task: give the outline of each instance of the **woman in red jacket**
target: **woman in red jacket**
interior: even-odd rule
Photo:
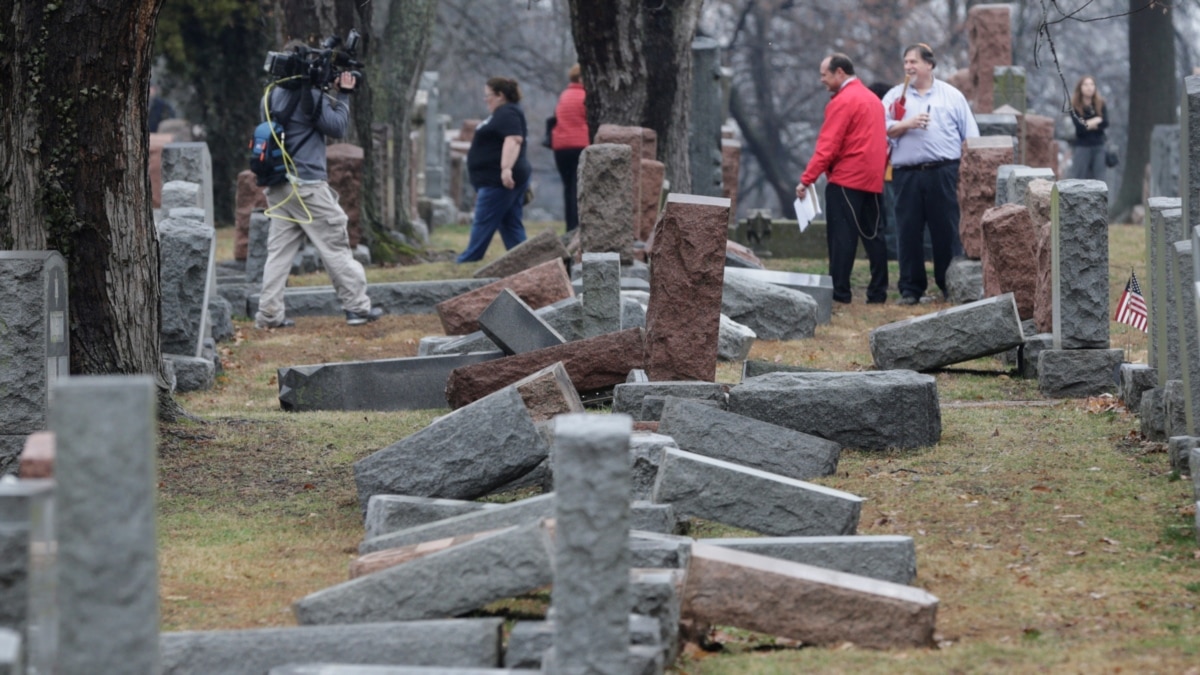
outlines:
[[[577,195],[577,172],[580,156],[584,148],[589,145],[589,136],[586,116],[585,93],[581,81],[580,66],[576,63],[568,70],[569,84],[560,96],[555,110],[556,124],[552,130],[551,143],[556,165],[563,184],[566,226],[568,233],[578,227]]]

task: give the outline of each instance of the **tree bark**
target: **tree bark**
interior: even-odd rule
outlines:
[[[156,377],[160,393],[160,417],[171,420],[181,412],[165,385],[159,341],[160,321],[159,252],[149,199],[147,105],[153,37],[161,0],[61,0],[54,5],[37,0],[0,0],[0,16],[7,17],[0,61],[0,245],[9,250],[58,250],[68,263],[71,374],[150,374]]]
[[[1176,108],[1180,101],[1177,91],[1174,67],[1176,63],[1173,21],[1173,10],[1159,2],[1148,0],[1129,0],[1129,69],[1130,95],[1128,101],[1128,134],[1124,158],[1121,183],[1116,198],[1110,202],[1110,214],[1123,219],[1135,205],[1142,201],[1144,173],[1149,159],[1150,139],[1154,125],[1177,123]]]
[[[589,128],[593,135],[602,123],[653,128],[658,136],[658,159],[666,165],[667,177],[674,192],[688,192],[692,188],[688,156],[688,125],[692,83],[691,48],[701,0],[613,0],[609,2],[570,0],[572,29],[588,99],[587,109]]]

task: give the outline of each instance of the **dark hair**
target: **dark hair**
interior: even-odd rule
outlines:
[[[829,62],[828,69],[831,74],[840,68],[846,75],[854,75],[854,67],[852,62],[848,56],[842,53],[833,53],[828,56]]]
[[[581,82],[581,70],[580,65],[576,62],[568,71],[568,77],[570,82]]]
[[[1095,82],[1095,78],[1089,75],[1085,75],[1079,79],[1073,91],[1071,99],[1072,106],[1076,113],[1079,117],[1084,117],[1084,104],[1082,90],[1082,85],[1085,80],[1092,80],[1095,89],[1091,103],[1095,115],[1102,115],[1104,110],[1105,102]]]
[[[901,56],[907,56],[910,52],[917,51],[921,59],[932,66],[936,67],[936,62],[933,51],[930,46],[924,43],[916,43],[905,47]]]
[[[869,85],[868,89],[878,96],[882,100],[886,94],[892,88],[891,84],[883,82],[876,82]]]
[[[494,77],[487,80],[486,85],[494,92],[503,96],[508,103],[518,103],[521,99],[521,95],[518,83],[514,79],[499,77]]]

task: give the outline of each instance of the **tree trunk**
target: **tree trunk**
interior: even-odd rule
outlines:
[[[691,48],[701,0],[613,0],[609,2],[570,0],[572,29],[588,99],[587,111],[589,127],[593,135],[601,124],[633,125],[654,129],[658,135],[658,157],[666,166],[667,177],[674,192],[688,192],[692,188],[688,156],[688,125],[692,83]]]
[[[70,300],[70,357],[72,374],[150,374],[156,377],[160,393],[160,416],[170,420],[181,412],[166,389],[159,342],[160,324],[159,252],[149,199],[147,105],[153,37],[161,0],[62,0],[53,5],[37,0],[0,0],[0,13],[7,23],[0,69],[0,244],[11,250],[58,250],[66,259]]]
[[[1120,187],[1116,197],[1110,204],[1110,214],[1123,220],[1133,207],[1141,202],[1145,168],[1149,160],[1150,139],[1154,125],[1177,123],[1176,108],[1180,101],[1177,93],[1174,69],[1176,63],[1173,21],[1173,10],[1159,2],[1148,0],[1129,0],[1129,70],[1130,92],[1128,108],[1128,133]]]

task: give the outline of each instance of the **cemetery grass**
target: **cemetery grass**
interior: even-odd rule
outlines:
[[[815,672],[1118,672],[1193,672],[1200,661],[1200,556],[1194,536],[1190,483],[1171,473],[1163,445],[1141,441],[1136,418],[1110,398],[1050,402],[992,357],[935,374],[942,403],[942,441],[930,449],[888,452],[845,451],[835,475],[816,482],[865,497],[858,533],[911,535],[917,544],[918,585],[940,598],[935,648],[870,650],[847,644],[816,648],[728,627],[715,627],[708,648],[688,647],[676,670],[691,675]],[[214,629],[292,625],[291,601],[344,579],[363,532],[352,476],[352,462],[423,427],[443,411],[288,414],[278,410],[276,368],[327,361],[414,356],[420,336],[441,333],[436,316],[385,316],[377,323],[350,329],[338,318],[301,318],[292,330],[256,331],[243,317],[234,342],[220,345],[225,369],[214,390],[180,395],[183,405],[203,421],[164,425],[160,430],[160,573],[163,630]],[[855,269],[855,304],[838,307],[831,325],[820,327],[812,340],[756,343],[749,357],[809,367],[854,370],[871,368],[866,334],[886,322],[946,307],[937,303],[912,307],[864,305],[865,263]],[[1141,227],[1110,227],[1110,303],[1115,303],[1132,267],[1144,276]],[[471,267],[438,264],[369,270],[371,281],[469,276]],[[537,616],[548,599],[545,593],[492,605],[486,610],[512,618]],[[1127,348],[1130,360],[1145,362],[1145,335],[1112,323],[1113,345]],[[435,231],[434,248],[461,249],[465,227]],[[770,260],[773,269],[824,273],[823,261]],[[714,523],[694,522],[694,536],[730,536],[737,531]],[[734,384],[740,378],[740,364],[720,364],[717,379]]]

